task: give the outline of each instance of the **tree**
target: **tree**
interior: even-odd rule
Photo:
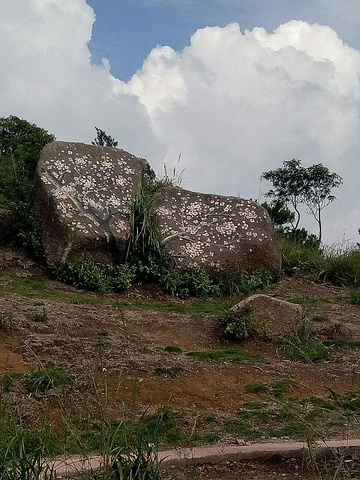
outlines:
[[[329,171],[329,169],[321,164],[317,164],[311,166],[306,169],[305,183],[305,192],[303,201],[307,208],[308,213],[312,214],[318,224],[319,230],[318,238],[321,242],[322,234],[322,221],[321,214],[322,210],[335,200],[337,198],[331,194],[332,188],[338,188],[343,182],[342,178],[337,174]]]
[[[36,221],[33,210],[32,196],[34,181],[34,173],[42,149],[46,144],[55,140],[55,136],[49,133],[44,129],[37,126],[15,116],[0,117],[0,202],[11,211],[12,219],[12,231],[2,232],[9,239],[22,238],[22,243],[29,243],[29,239],[36,236]]]
[[[303,199],[305,184],[305,179],[306,169],[301,166],[301,161],[297,159],[288,160],[283,162],[283,167],[263,173],[262,176],[265,180],[271,181],[273,185],[273,189],[266,193],[266,195],[283,205],[291,205],[296,213],[296,220],[294,225],[294,219],[291,220],[294,229],[297,229],[300,222],[300,216],[299,205],[303,203]]]
[[[292,225],[294,230],[298,229],[300,221],[300,215],[299,206],[302,204],[306,206],[307,212],[313,215],[318,224],[319,230],[318,239],[320,242],[322,235],[322,219],[321,214],[323,209],[335,200],[336,197],[331,194],[332,189],[340,186],[343,182],[341,177],[335,173],[329,171],[329,169],[321,164],[316,164],[306,168],[301,166],[301,161],[297,159],[293,159],[289,161],[284,161],[282,167],[262,174],[263,178],[272,182],[273,188],[266,195],[271,198],[280,205],[286,206],[288,205],[292,206],[296,214],[296,219],[295,224],[292,220]]]
[[[96,133],[96,137],[92,143],[93,145],[100,146],[117,147],[118,143],[118,142],[104,131],[97,127],[95,127]]]
[[[270,217],[273,222],[275,227],[278,228],[288,224],[292,224],[295,218],[295,215],[285,204],[278,200],[274,200],[269,203],[267,202],[262,203],[261,206],[266,209]]]

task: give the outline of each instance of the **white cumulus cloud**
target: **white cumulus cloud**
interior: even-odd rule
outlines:
[[[300,158],[305,166],[320,162],[344,176],[345,187],[334,192],[340,199],[325,211],[325,234],[334,239],[341,236],[344,230],[347,237],[355,237],[360,224],[358,179],[359,175],[358,153],[360,134],[360,53],[346,45],[331,28],[299,21],[293,21],[281,26],[271,34],[259,27],[242,33],[238,24],[231,24],[224,28],[210,27],[197,31],[192,37],[190,46],[178,53],[167,47],[156,47],[144,62],[143,68],[132,77],[125,89],[134,93],[146,108],[154,130],[167,145],[166,161],[170,162],[182,154],[182,166],[185,170],[185,185],[191,189],[258,198],[260,173],[278,167],[285,159]],[[306,225],[315,229],[315,225],[308,217]],[[263,185],[259,187],[263,192],[270,187]],[[349,218],[343,222],[345,209]]]
[[[258,183],[262,172],[279,167],[284,160],[300,158],[305,166],[321,162],[344,177],[344,186],[335,193],[339,199],[325,210],[325,237],[335,241],[345,230],[345,237],[357,239],[357,230],[360,226],[359,162],[360,132],[360,52],[346,45],[331,28],[299,21],[288,22],[271,33],[261,28],[242,32],[236,23],[223,27],[208,27],[195,32],[188,47],[179,53],[167,46],[159,46],[150,52],[141,69],[126,83],[111,76],[108,61],[104,60],[102,66],[93,66],[88,46],[96,13],[83,0],[0,0],[0,116],[17,115],[46,128],[60,139],[89,142],[95,136],[94,125],[99,126],[120,141],[118,145],[133,153],[147,157],[155,168],[164,160],[170,168],[182,153],[180,168],[185,168],[184,186],[194,190],[256,198],[270,187]],[[309,220],[307,225],[316,230],[316,224]]]

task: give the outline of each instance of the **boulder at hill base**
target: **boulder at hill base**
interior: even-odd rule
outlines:
[[[188,191],[177,187],[164,187],[155,194],[154,211],[162,245],[175,262],[177,268],[181,269],[189,267],[201,267],[209,271],[235,271],[244,270],[251,272],[262,270],[277,269],[281,268],[281,253],[275,234],[272,222],[266,210],[253,201],[235,197],[205,194]]]
[[[47,262],[53,264],[78,261],[85,258],[104,263],[123,260],[130,231],[129,217],[132,200],[139,190],[145,167],[144,161],[120,149],[56,141],[44,146],[36,172],[36,201],[42,221],[42,241]]]
[[[296,334],[303,325],[303,308],[299,305],[261,294],[255,294],[243,300],[231,308],[231,311],[240,316],[246,316],[248,324],[255,332],[261,336],[269,339],[290,336]]]

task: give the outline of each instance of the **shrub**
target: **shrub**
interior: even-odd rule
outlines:
[[[217,281],[219,284],[222,294],[230,294],[230,295],[243,293],[246,294],[262,289],[268,285],[277,281],[280,277],[280,271],[276,270],[270,271],[255,272],[251,274],[245,271],[233,272],[222,272],[217,275]]]
[[[214,283],[207,272],[200,268],[194,267],[185,270],[181,272],[170,272],[163,276],[160,281],[165,291],[173,295],[183,298],[190,296],[200,297],[209,296],[220,296],[220,291],[219,286]]]
[[[242,341],[252,337],[255,332],[254,328],[250,324],[250,308],[246,308],[240,311],[234,310],[229,311],[222,317],[223,321],[223,327],[224,335],[234,339]]]
[[[104,293],[112,291],[119,292],[130,287],[135,277],[135,267],[127,264],[120,265],[110,264],[97,264],[85,259],[83,262],[69,263],[62,266],[51,266],[51,271],[55,278],[58,280],[76,287],[95,291],[100,293]]]

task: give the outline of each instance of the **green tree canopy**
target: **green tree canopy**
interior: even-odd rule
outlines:
[[[97,133],[95,138],[92,142],[93,145],[100,146],[117,147],[118,145],[118,141],[117,141],[100,128],[96,127],[95,126],[96,133]]]
[[[278,206],[289,206],[293,208],[296,214],[296,220],[292,223],[294,231],[298,228],[300,221],[300,215],[299,206],[302,204],[306,206],[307,212],[312,215],[318,224],[319,230],[318,239],[321,240],[322,234],[322,219],[321,215],[324,208],[334,201],[336,197],[331,194],[333,188],[339,187],[342,183],[342,178],[337,174],[329,171],[329,169],[321,164],[316,164],[306,168],[301,165],[301,161],[297,159],[283,162],[283,166],[275,170],[268,171],[263,173],[262,177],[267,180],[272,182],[273,188],[267,192],[267,196],[273,199],[273,204],[278,202]]]

